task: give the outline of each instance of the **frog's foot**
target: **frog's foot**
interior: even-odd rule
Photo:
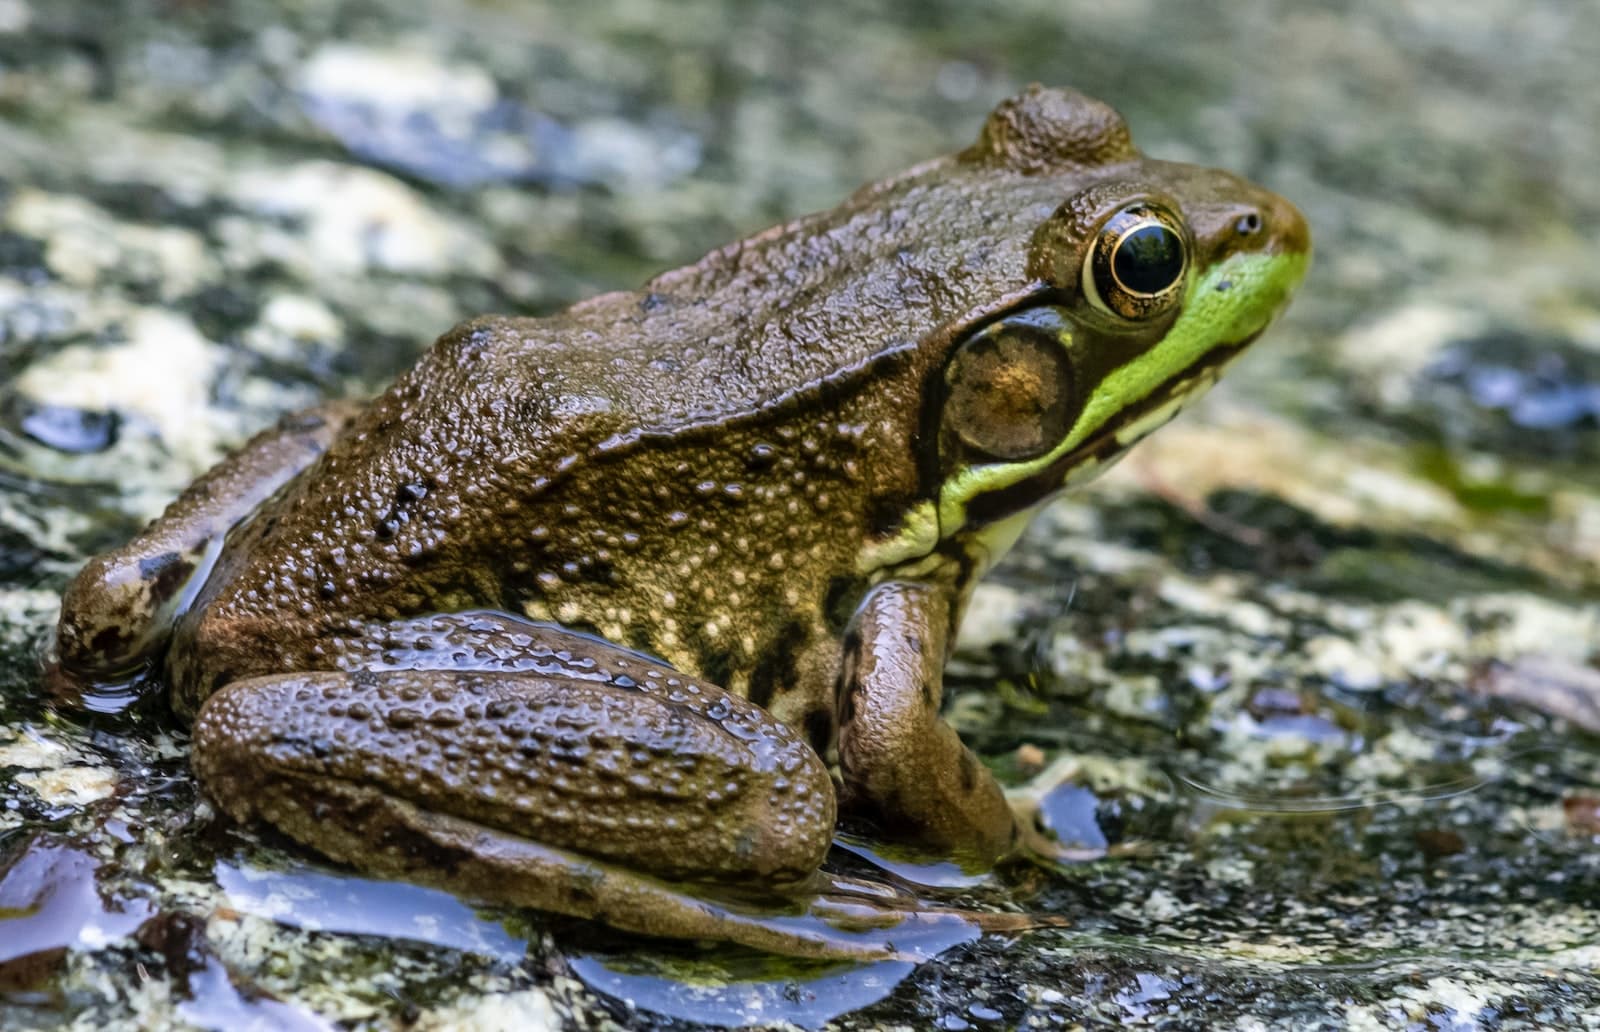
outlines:
[[[1025,856],[1055,864],[1072,865],[1096,861],[1119,853],[1119,847],[1098,847],[1066,844],[1045,828],[1038,798],[1030,795],[1014,796],[1010,797],[1017,830],[1017,846]]]
[[[1023,857],[1049,865],[1074,865],[1106,859],[1148,855],[1154,850],[1151,843],[1136,841],[1115,842],[1103,845],[1091,845],[1069,839],[1064,841],[1054,826],[1062,819],[1055,801],[1057,792],[1093,780],[1089,761],[1071,754],[1062,756],[1038,773],[1026,784],[1007,790],[1006,795],[1016,823],[1019,852]]]
[[[600,679],[495,671],[392,670],[271,676],[233,683],[208,699],[195,724],[194,767],[210,794],[237,820],[258,818],[328,855],[368,872],[437,885],[465,895],[599,920],[624,930],[671,937],[720,939],[793,955],[868,958],[898,955],[883,926],[861,932],[801,914],[774,917],[696,897],[686,883],[771,899],[807,894],[829,843],[835,814],[832,786],[819,760],[799,737],[745,700],[640,663],[633,673]]]
[[[57,664],[52,675],[63,686],[128,675],[161,652],[172,625],[204,581],[217,555],[224,534],[322,453],[337,434],[360,409],[356,403],[338,402],[287,416],[198,479],[137,537],[123,547],[90,559],[64,592],[55,648]]]

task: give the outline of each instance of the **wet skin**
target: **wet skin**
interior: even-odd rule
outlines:
[[[1092,476],[1211,383],[1281,310],[1309,263],[1308,228],[1288,202],[1229,173],[1144,159],[1113,110],[1075,93],[1034,88],[998,106],[972,147],[863,188],[835,209],[770,229],[629,292],[601,295],[545,319],[482,317],[451,330],[384,394],[365,404],[339,403],[283,421],[196,482],[132,544],[90,561],[65,594],[56,650],[63,677],[104,680],[144,666],[164,671],[174,710],[194,725],[193,765],[208,794],[238,821],[258,820],[353,867],[664,935],[724,938],[792,952],[828,952],[829,945],[707,896],[801,897],[811,893],[841,805],[900,840],[987,865],[1014,848],[1015,820],[997,783],[940,716],[941,672],[971,588],[1048,496]]]

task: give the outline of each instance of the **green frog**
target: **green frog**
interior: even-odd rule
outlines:
[[[1282,310],[1310,263],[1308,226],[1292,204],[1229,173],[1142,157],[1116,111],[1076,92],[1034,87],[998,105],[972,146],[860,189],[837,208],[771,228],[626,292],[605,293],[546,318],[481,317],[450,330],[383,394],[366,403],[335,403],[285,420],[196,481],[130,545],[90,561],[65,593],[57,640],[58,676],[83,682],[152,669],[193,731],[192,766],[207,795],[238,822],[259,822],[357,869],[665,936],[718,938],[793,952],[828,951],[811,932],[779,926],[758,903],[812,893],[841,808],[897,839],[973,864],[991,864],[1015,848],[1018,823],[999,784],[941,717],[942,670],[971,590],[1049,497],[1096,474],[1214,382]]]

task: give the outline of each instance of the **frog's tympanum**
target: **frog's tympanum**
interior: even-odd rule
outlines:
[[[129,546],[91,561],[66,592],[56,648],[62,676],[95,681],[143,667],[163,674],[175,713],[193,724],[193,766],[208,795],[238,821],[258,821],[353,867],[655,934],[730,939],[804,953],[807,937],[774,929],[750,900],[811,892],[842,806],[884,835],[980,864],[1013,849],[1015,819],[997,782],[940,716],[941,672],[971,589],[1050,496],[1097,473],[1212,383],[1282,310],[1309,263],[1308,227],[1290,203],[1229,173],[1144,158],[1115,111],[1078,93],[1034,88],[998,106],[971,147],[861,189],[838,207],[733,243],[632,293],[603,294],[547,318],[479,318],[452,329],[384,393],[365,404],[338,403],[283,421],[201,478]]]

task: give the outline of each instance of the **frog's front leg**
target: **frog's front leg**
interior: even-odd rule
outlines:
[[[203,581],[227,531],[323,453],[337,435],[361,409],[358,402],[335,402],[289,415],[256,436],[193,483],[135,538],[120,548],[91,558],[64,592],[55,648],[60,671],[74,679],[124,676],[160,652],[186,597]]]
[[[1015,836],[1013,817],[1000,785],[940,715],[943,669],[951,641],[954,607],[950,592],[936,585],[890,581],[876,586],[859,607],[846,634],[839,692],[839,756],[847,807],[867,814],[891,831],[982,865],[990,864],[1011,850]]]
[[[193,765],[209,794],[237,820],[260,819],[329,856],[370,873],[436,885],[466,895],[595,919],[626,930],[673,937],[722,939],[791,954],[883,956],[892,951],[883,937],[863,942],[819,925],[745,912],[707,897],[764,899],[769,907],[807,898],[831,839],[835,815],[834,789],[823,765],[802,738],[747,701],[605,643],[496,614],[464,614],[402,622],[368,639],[363,656],[380,669],[271,675],[232,683],[207,700],[194,724]],[[481,669],[394,669],[389,666],[472,665]]]

